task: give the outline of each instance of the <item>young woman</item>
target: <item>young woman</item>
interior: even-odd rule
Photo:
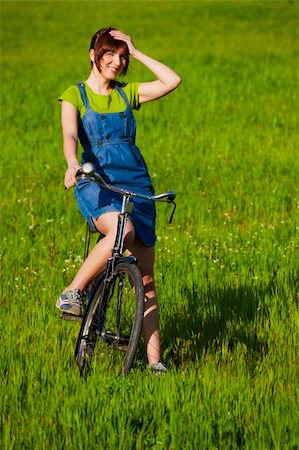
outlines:
[[[81,163],[92,162],[105,181],[123,187],[151,196],[154,192],[144,159],[135,144],[135,121],[131,109],[139,109],[140,104],[162,97],[176,88],[180,82],[179,76],[171,69],[136,49],[130,37],[118,30],[111,28],[100,29],[93,37],[90,47],[91,72],[86,81],[70,87],[59,97],[62,104],[62,127],[64,143],[64,152],[67,164],[64,182],[67,189],[75,185],[75,194],[80,210],[90,225],[105,236],[91,251],[71,283],[57,300],[56,306],[62,311],[80,316],[80,301],[89,282],[104,269],[114,244],[118,215],[121,208],[121,197],[87,180],[76,181],[75,175],[81,167],[77,155],[78,137],[84,150]],[[161,362],[158,307],[153,274],[155,234],[155,208],[154,203],[135,198],[133,211],[127,223],[125,241],[126,252],[134,254],[137,258],[145,289],[145,309],[143,333],[149,364],[153,371],[166,371],[165,365]],[[143,63],[157,78],[152,82],[118,83],[115,78],[127,72],[130,56]]]

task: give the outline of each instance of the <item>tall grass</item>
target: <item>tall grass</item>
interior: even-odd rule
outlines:
[[[1,138],[2,142],[1,174],[2,288],[1,335],[1,447],[5,449],[102,449],[167,449],[298,449],[298,278],[298,95],[296,77],[298,57],[297,2],[210,1],[202,2],[20,2],[8,1],[1,4],[2,34]],[[170,210],[158,204],[156,277],[159,296],[164,357],[170,369],[167,377],[155,378],[148,372],[143,347],[139,351],[134,371],[127,378],[115,378],[95,363],[88,378],[80,378],[73,356],[78,325],[59,321],[54,301],[82,263],[84,222],[76,208],[72,193],[63,191],[64,158],[62,154],[58,97],[68,85],[86,78],[89,70],[88,53],[89,40],[93,32],[111,23],[131,34],[137,47],[170,65],[182,76],[183,83],[176,92],[159,101],[143,106],[136,116],[138,123],[138,143],[147,161],[157,192],[176,188],[178,208],[172,225],[168,225]],[[126,80],[151,80],[152,75],[133,60]]]

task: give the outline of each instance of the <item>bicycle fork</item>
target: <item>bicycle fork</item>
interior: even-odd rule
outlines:
[[[133,209],[134,205],[133,202],[130,202],[130,196],[128,195],[124,195],[123,198],[121,211],[118,216],[118,223],[117,232],[116,236],[115,243],[112,253],[112,257],[118,256],[122,255],[124,248],[124,239],[126,222],[128,217],[131,213]]]

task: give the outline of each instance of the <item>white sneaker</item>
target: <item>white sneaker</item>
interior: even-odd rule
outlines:
[[[162,361],[158,361],[150,365],[150,368],[155,375],[159,375],[167,373],[167,368],[163,362]]]
[[[82,314],[82,307],[84,303],[83,300],[84,295],[81,293],[79,289],[74,289],[76,290],[65,291],[61,294],[56,303],[56,306],[60,311],[77,316],[81,316]]]

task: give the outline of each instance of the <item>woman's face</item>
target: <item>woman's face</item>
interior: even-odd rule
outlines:
[[[103,56],[100,61],[100,71],[101,75],[107,79],[112,80],[116,78],[123,70],[126,64],[126,58],[124,53],[122,49],[120,49],[114,52],[110,51],[106,52]]]

